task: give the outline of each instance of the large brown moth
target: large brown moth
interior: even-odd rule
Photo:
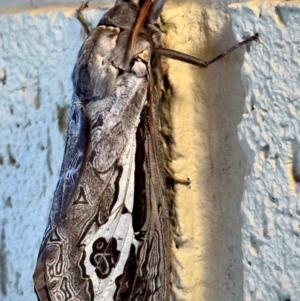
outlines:
[[[118,0],[113,8],[108,11],[99,22],[98,26],[89,34],[79,52],[72,76],[74,91],[70,112],[65,151],[59,179],[55,193],[47,227],[42,241],[34,274],[35,289],[40,301],[138,300],[170,300],[170,245],[169,206],[165,190],[165,171],[159,131],[158,108],[161,87],[160,56],[164,56],[184,61],[203,68],[244,44],[257,39],[257,35],[247,39],[207,62],[173,50],[161,48],[159,41],[160,32],[156,22],[162,11],[165,0]]]

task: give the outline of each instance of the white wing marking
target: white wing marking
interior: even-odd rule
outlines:
[[[123,166],[123,172],[119,184],[119,192],[117,200],[112,210],[112,212],[107,222],[101,226],[93,236],[87,235],[83,242],[86,243],[85,251],[86,255],[84,263],[86,268],[86,272],[90,277],[93,283],[95,297],[94,301],[113,301],[113,297],[117,288],[114,280],[123,273],[125,265],[128,258],[131,245],[135,239],[132,224],[132,215],[134,196],[134,182],[135,160],[136,141],[134,132],[131,140],[127,145],[119,161],[119,165]],[[97,239],[102,237],[109,241],[113,236],[117,242],[117,250],[121,252],[116,267],[112,269],[108,277],[104,279],[100,279],[95,272],[95,268],[90,261],[90,257],[93,251],[92,245]],[[128,213],[122,213],[125,206]]]

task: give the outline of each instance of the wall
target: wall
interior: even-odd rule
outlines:
[[[239,139],[248,159],[248,166],[244,184],[245,188],[242,203],[243,226],[242,231],[244,282],[244,288],[245,300],[300,300],[300,294],[300,264],[299,233],[300,229],[299,208],[299,135],[300,126],[299,113],[300,38],[299,32],[300,20],[299,1],[286,2],[280,1],[267,2],[260,1],[248,3],[242,6],[238,5],[232,5],[231,10],[233,17],[233,27],[239,38],[251,31],[259,32],[261,42],[251,48],[250,52],[246,54],[242,72],[243,83],[246,89],[245,110],[238,131]]]
[[[171,167],[177,177],[193,179],[190,187],[176,184],[175,208],[177,216],[173,247],[173,300],[186,300],[241,301],[244,295],[246,300],[293,300],[298,297],[294,282],[299,283],[296,272],[297,262],[290,254],[296,254],[298,224],[297,207],[298,159],[296,134],[297,126],[297,47],[296,24],[297,6],[295,1],[265,6],[259,2],[231,6],[232,23],[226,6],[232,1],[192,1],[174,0],[167,3],[162,18],[162,26],[167,47],[188,53],[208,60],[243,38],[259,31],[262,41],[239,50],[204,70],[179,62],[169,60],[170,97],[164,107],[164,115],[169,124],[163,130],[172,136],[169,147],[172,155]],[[70,75],[84,36],[82,29],[75,17],[76,1],[60,1],[60,5],[51,5],[50,1],[4,1],[0,9],[0,95],[1,117],[0,134],[4,142],[0,144],[1,184],[0,296],[0,300],[34,300],[32,275],[39,246],[46,222],[62,159],[67,115],[72,93]],[[90,9],[85,14],[94,25],[104,11]],[[239,137],[247,157],[243,153],[238,142],[237,126],[241,120]],[[269,102],[275,90],[280,96],[276,96],[276,104]],[[241,79],[241,70],[245,50],[245,62]],[[106,9],[108,1],[100,6]],[[241,199],[243,221],[240,214]],[[237,38],[232,33],[232,24]],[[281,138],[275,138],[280,132]]]

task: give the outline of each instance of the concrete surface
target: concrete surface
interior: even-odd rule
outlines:
[[[233,27],[238,39],[250,31],[259,32],[261,42],[253,47],[250,52],[246,54],[242,72],[242,76],[246,92],[245,111],[238,132],[240,142],[247,155],[248,165],[244,186],[242,205],[243,226],[242,231],[244,282],[244,293],[246,301],[281,300],[285,301],[300,300],[300,242],[299,179],[299,136],[300,130],[299,107],[300,91],[299,87],[300,69],[300,1],[274,1],[270,2],[262,1],[257,1],[241,5],[234,5],[230,6],[233,19]]]

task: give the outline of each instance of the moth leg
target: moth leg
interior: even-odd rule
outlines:
[[[155,51],[158,55],[162,55],[169,58],[182,61],[196,66],[202,68],[206,68],[211,64],[219,60],[240,47],[252,41],[257,41],[259,40],[259,36],[260,35],[256,34],[252,36],[237,44],[225,51],[213,58],[207,61],[204,61],[196,57],[183,53],[174,50],[163,48],[159,48]]]
[[[161,14],[161,13],[163,9],[164,3],[165,5],[166,0],[156,0],[154,1],[153,1],[149,15],[148,20],[148,27],[149,25],[149,24],[154,25],[158,19]]]
[[[165,165],[164,168],[166,172],[168,177],[172,179],[175,183],[177,183],[189,186],[191,183],[191,181],[188,177],[187,180],[183,180],[176,177],[172,171]]]
[[[157,25],[150,23],[149,24],[148,22],[147,27],[150,32],[159,36],[161,35],[161,31],[158,27]]]
[[[88,24],[83,15],[82,11],[87,8],[88,8],[88,5],[89,1],[85,1],[87,2],[82,2],[81,6],[78,8],[76,12],[77,12],[77,18],[82,25],[87,35],[89,35],[91,31],[89,28]]]

